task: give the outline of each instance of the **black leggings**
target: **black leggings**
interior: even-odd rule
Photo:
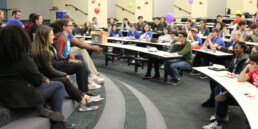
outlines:
[[[67,92],[70,97],[80,103],[80,102],[82,99],[84,95],[85,94],[80,91],[75,87],[74,87],[69,79],[65,77],[51,77],[53,78],[48,78],[52,81],[59,81],[63,83]]]
[[[88,86],[88,77],[85,71],[86,71],[84,66],[82,65],[84,64],[74,63],[71,63],[67,64],[63,67],[59,69],[57,69],[68,74],[69,75],[71,75],[76,74],[76,78],[79,90],[82,92],[86,92],[89,91]]]
[[[152,64],[154,64],[155,74],[156,76],[160,76],[159,70],[159,66],[162,61],[163,63],[163,60],[159,58],[155,57],[150,57],[148,61],[148,66],[146,75],[147,75],[151,76]]]

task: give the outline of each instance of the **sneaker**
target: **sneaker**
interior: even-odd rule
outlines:
[[[84,93],[86,94],[86,95],[94,97],[99,97],[100,99],[100,97],[99,93],[98,95],[93,93],[89,91]]]
[[[225,101],[228,97],[228,93],[227,92],[223,92],[223,93],[218,94],[220,95],[215,96],[215,100],[219,102],[221,102]]]
[[[93,82],[88,84],[88,88],[92,90],[93,89],[97,89],[102,88],[100,87],[102,86],[97,84]]]
[[[208,125],[203,126],[202,129],[222,129],[222,126],[219,126],[216,120],[215,122],[211,123]]]
[[[193,70],[190,74],[190,75],[195,76],[196,75],[200,75],[201,73],[195,70]]]
[[[204,79],[208,78],[208,76],[204,74],[201,74],[200,77],[200,79]]]
[[[97,84],[102,85],[100,84],[104,84],[104,79],[102,78],[100,78],[94,74],[93,74],[92,78],[91,76],[92,81],[96,83]]]
[[[160,69],[164,69],[164,65],[162,65],[161,64]]]
[[[150,79],[151,77],[151,75],[146,75],[142,78],[145,79]]]
[[[88,107],[100,105],[102,102],[103,104],[104,98],[92,97],[89,98],[91,99],[87,99],[87,105],[86,103],[87,107]]]
[[[180,83],[181,83],[181,79],[176,79],[173,83],[172,81],[172,85],[176,86],[177,85]]]
[[[39,113],[41,116],[49,118],[50,120],[57,121],[63,121],[65,118],[62,113],[58,112],[54,112],[54,111],[41,107],[43,108],[40,108]]]
[[[156,75],[151,78],[152,79],[160,79],[160,75]]]
[[[89,107],[85,105],[81,104],[78,106],[81,106],[77,109],[82,112],[87,111],[97,110],[99,107],[100,106],[93,106]]]
[[[171,84],[177,80],[178,79],[172,79],[166,83]]]
[[[212,122],[215,122],[216,120],[216,116],[215,115],[211,115],[209,120]],[[227,115],[223,117],[223,121],[225,122],[229,121],[229,115],[227,113]]]

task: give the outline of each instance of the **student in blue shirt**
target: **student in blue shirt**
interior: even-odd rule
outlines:
[[[24,24],[20,21],[21,15],[21,11],[19,10],[13,10],[12,13],[12,18],[8,20],[8,23],[7,21],[6,26],[13,25],[17,25],[23,27],[24,27]]]
[[[131,25],[130,26],[130,30],[127,34],[127,37],[134,37],[135,39],[139,39],[140,37],[140,33],[136,30],[136,26],[133,24]]]
[[[140,36],[140,40],[147,40],[145,41],[150,42],[152,38],[153,35],[151,31],[150,30],[150,26],[147,24],[145,24],[141,34]]]
[[[191,34],[188,35],[188,39],[190,39],[192,44],[194,42],[199,42],[199,44],[198,44],[201,48],[202,44],[202,40],[198,35],[197,37],[198,31],[198,29],[196,28],[194,28],[191,30]]]
[[[112,37],[123,37],[123,35],[121,31],[117,29],[117,25],[115,24],[114,23],[111,27],[110,34],[109,32],[111,38]]]
[[[212,49],[218,49],[219,46],[225,47],[225,44],[221,37],[219,36],[219,32],[220,32],[217,28],[213,28],[211,35],[207,36],[207,38],[203,45],[203,47],[210,47]]]

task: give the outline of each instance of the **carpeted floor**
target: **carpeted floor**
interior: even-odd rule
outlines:
[[[207,99],[210,93],[209,84],[208,85],[209,79],[202,80],[197,76],[190,76],[188,72],[184,72],[183,78],[183,82],[177,86],[173,86],[166,83],[161,80],[143,80],[142,78],[146,71],[146,66],[144,70],[140,69],[138,73],[134,73],[134,66],[127,66],[126,62],[116,61],[113,63],[109,62],[109,66],[104,66],[104,56],[99,56],[93,55],[92,58],[98,70],[104,75],[114,82],[114,83],[120,90],[124,96],[126,112],[124,126],[125,129],[145,129],[148,124],[146,110],[143,109],[144,105],[141,104],[135,95],[135,94],[121,83],[122,82],[131,86],[147,97],[157,108],[163,118],[168,129],[201,129],[202,126],[210,123],[209,120],[210,115],[214,113],[213,108],[204,108],[199,105]],[[80,129],[93,129],[101,115],[102,112],[105,105],[102,104],[100,110],[87,113],[81,113],[76,111],[68,118],[68,122],[76,123]],[[223,124],[223,129],[244,129],[245,125],[245,116],[242,111],[240,107],[236,106],[230,106],[230,111],[229,116],[230,121]],[[103,87],[102,89],[94,91],[105,96],[105,91]],[[161,75],[163,75],[163,69],[161,69]],[[106,84],[105,87],[109,87]],[[113,106],[119,106],[118,104]]]

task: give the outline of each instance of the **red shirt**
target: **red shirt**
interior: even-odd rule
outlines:
[[[239,19],[241,20],[236,20],[232,21],[231,25],[232,24],[234,25],[237,24],[241,21],[243,21],[243,19]]]
[[[27,30],[25,31],[29,33],[30,31],[30,29],[33,24],[32,22],[27,22],[24,27],[25,30]]]
[[[258,88],[258,69],[256,69],[253,71],[246,74],[249,76],[251,80],[250,81],[254,86]]]

